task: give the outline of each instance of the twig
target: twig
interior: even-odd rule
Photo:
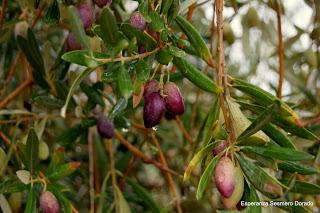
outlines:
[[[178,197],[175,185],[172,177],[170,173],[166,171],[162,171],[164,175],[168,186],[170,191],[171,191],[172,196],[175,201],[176,205],[176,207],[179,213],[182,213],[182,210],[180,205],[180,201]],[[168,165],[165,157],[163,153],[156,137],[155,136],[154,132],[152,132],[151,137],[153,144],[157,147],[159,154],[159,159],[161,163],[167,167],[168,167]]]
[[[1,131],[0,132],[0,137],[7,145],[11,145],[12,144],[9,138]]]
[[[281,6],[278,0],[276,2],[277,24],[278,26],[278,42],[279,60],[279,75],[278,90],[277,94],[278,98],[282,99],[282,88],[284,77],[284,50],[282,36],[281,16]]]
[[[180,176],[178,173],[170,169],[166,166],[153,159],[148,157],[144,155],[144,153],[139,150],[127,141],[117,132],[116,131],[114,137],[123,145],[131,152],[135,155],[141,159],[146,163],[148,164],[152,164],[158,168],[165,171],[170,172],[170,173],[175,175]]]
[[[35,26],[35,25],[41,16],[44,9],[45,9],[46,5],[46,3],[44,3],[37,11],[36,15],[32,23],[31,28],[34,28]]]
[[[94,183],[94,167],[93,144],[93,137],[91,132],[89,128],[88,141],[88,146],[89,164],[89,185],[90,203],[90,212],[93,213],[94,213],[95,201],[94,203],[95,198]]]
[[[114,200],[116,211],[118,213],[120,212],[119,205],[118,196],[116,190],[117,187],[116,174],[114,166],[114,153],[112,143],[112,139],[111,141],[110,139],[106,141],[109,154],[110,166],[110,170],[112,182],[113,189],[114,195]]]
[[[149,56],[153,54],[154,54],[160,50],[160,48],[158,47],[153,50],[149,52],[144,53],[135,55],[133,56],[124,57],[120,56],[122,57],[112,58],[104,58],[106,59],[95,58],[95,60],[102,63],[119,62],[125,62],[134,60],[139,59],[141,59]]]
[[[0,102],[0,110],[2,109],[24,90],[26,88],[30,85],[31,85],[33,81],[32,78],[32,74],[30,72],[29,68],[30,68],[26,61],[23,63],[26,74],[26,80],[19,85],[13,92],[8,95],[5,99]]]
[[[224,56],[223,35],[223,9],[224,1],[222,0],[216,0],[215,2],[216,6],[217,22],[218,42],[218,85],[224,88],[225,90],[224,94],[220,94],[219,96],[221,104],[221,110],[222,110],[226,126],[227,129],[230,134],[231,141],[235,140],[235,135],[231,120],[228,114],[227,108],[226,108],[224,100],[224,95],[226,94],[227,90],[227,85],[222,85],[226,83],[224,82],[223,84],[224,64]],[[227,77],[226,73],[225,75],[225,79]]]
[[[189,144],[191,145],[193,144],[193,140],[191,136],[185,128],[183,124],[183,123],[179,117],[176,117],[176,122],[179,128],[183,134],[183,135]]]
[[[2,0],[2,9],[0,17],[0,31],[1,33],[4,21],[5,13],[6,15],[7,0]]]

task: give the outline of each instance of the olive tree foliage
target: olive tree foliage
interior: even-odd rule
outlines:
[[[182,0],[138,1],[116,0],[1,0],[0,21],[0,206],[3,212],[124,212],[274,212],[280,209],[289,212],[309,212],[320,207],[319,169],[320,165],[320,3],[315,0],[296,1],[310,12],[310,22],[304,26],[295,25],[294,19],[297,14],[288,11],[287,1],[275,0],[220,0],[210,1]],[[293,202],[293,205],[261,206],[245,206],[250,202]]]

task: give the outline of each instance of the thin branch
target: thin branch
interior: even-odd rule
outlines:
[[[112,143],[112,139],[111,141],[110,139],[106,141],[107,148],[109,153],[110,166],[110,170],[112,182],[113,189],[114,195],[114,201],[117,213],[120,212],[119,205],[118,206],[119,202],[118,197],[116,190],[117,187],[116,174],[114,166],[114,153]]]
[[[89,185],[90,203],[90,213],[94,213],[95,199],[94,182],[94,162],[93,145],[93,138],[92,133],[89,129],[88,140],[88,147],[89,165]]]
[[[183,123],[179,117],[176,117],[176,122],[180,130],[183,134],[183,135],[189,144],[191,145],[193,144],[193,140],[191,136],[185,128]]]
[[[277,94],[278,98],[282,99],[282,88],[284,77],[284,51],[282,34],[281,15],[281,6],[278,0],[276,2],[277,24],[278,26],[278,42],[279,60],[279,75],[278,90]]]
[[[182,210],[180,205],[180,201],[178,197],[175,185],[172,177],[170,173],[164,170],[162,171],[164,175],[169,189],[176,204],[176,207],[179,213],[182,213]],[[154,132],[152,132],[151,136],[152,142],[157,148],[158,149],[159,159],[161,163],[167,167],[168,167],[168,165],[165,157],[162,151]]]
[[[153,159],[148,157],[144,155],[145,154],[131,144],[125,139],[116,131],[115,132],[114,137],[131,152],[135,155],[141,159],[146,163],[148,164],[152,164],[158,168],[165,171],[170,172],[170,173],[175,175],[180,176],[178,173],[170,169],[166,166]]]
[[[226,127],[230,135],[231,140],[232,142],[235,138],[234,128],[233,128],[231,119],[228,115],[227,107],[225,106],[224,97],[227,91],[227,86],[223,80],[223,76],[228,76],[224,72],[224,56],[223,35],[223,9],[224,1],[222,0],[216,0],[215,2],[217,19],[217,23],[218,43],[218,84],[219,86],[224,88],[224,94],[220,94],[219,96],[221,104],[221,109],[223,113],[224,118]]]
[[[103,59],[95,58],[95,60],[102,63],[119,62],[123,62],[132,61],[137,59],[141,59],[149,56],[156,53],[157,52],[162,48],[160,48],[158,47],[153,50],[149,52],[144,53],[135,55],[134,56],[124,57],[110,58]]]
[[[3,100],[0,103],[0,110],[2,109],[9,103],[17,96],[23,91],[30,85],[31,85],[33,81],[32,78],[32,74],[30,72],[30,68],[27,62],[25,60],[23,64],[24,65],[24,69],[26,73],[26,80],[23,82],[11,93]]]
[[[3,25],[6,12],[7,2],[7,0],[2,0],[2,8],[0,18],[0,33],[2,30]]]
[[[0,137],[7,145],[11,145],[12,144],[10,139],[1,131],[0,132]]]

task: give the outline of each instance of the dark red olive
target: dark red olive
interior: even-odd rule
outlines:
[[[146,52],[146,51],[145,47],[141,45],[141,46],[138,47],[138,53],[141,54]]]
[[[112,0],[95,0],[95,3],[98,7],[102,8],[107,5],[110,5],[112,2]]]
[[[158,92],[153,92],[145,98],[144,112],[143,113],[144,124],[146,128],[151,128],[159,124],[162,117],[164,113],[165,109],[165,102],[164,100]]]
[[[81,44],[76,40],[75,36],[71,33],[69,33],[68,37],[67,37],[64,45],[64,49],[66,52],[76,50],[80,50],[81,48]]]
[[[167,111],[174,115],[180,115],[184,113],[185,107],[184,103],[184,99],[179,89],[174,83],[170,82],[169,82],[164,85],[164,94],[166,95],[165,99],[166,103],[166,107]]]
[[[111,139],[113,137],[114,133],[114,128],[113,124],[106,116],[101,114],[98,119],[97,124],[97,130],[100,136],[103,138]]]
[[[40,209],[41,209],[43,213],[60,213],[60,207],[58,201],[54,195],[50,192],[48,191],[46,191],[41,193],[39,202],[40,204]]]
[[[144,18],[142,14],[138,11],[131,13],[130,22],[131,26],[132,26],[142,31],[144,31],[146,29],[147,23]]]
[[[79,4],[77,8],[84,27],[86,29],[90,27],[93,24],[94,20],[94,7],[92,5],[88,4]]]
[[[144,98],[145,98],[149,95],[154,92],[159,92],[160,88],[159,86],[159,82],[158,81],[153,79],[154,80],[149,80],[144,87]]]

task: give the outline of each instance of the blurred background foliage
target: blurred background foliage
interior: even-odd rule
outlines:
[[[109,176],[110,162],[108,151],[109,140],[101,139],[93,126],[97,125],[92,112],[98,104],[108,116],[112,118],[118,133],[149,157],[156,156],[159,151],[156,145],[152,143],[143,126],[142,105],[132,109],[132,98],[125,100],[119,95],[118,80],[113,76],[108,76],[107,71],[119,69],[110,65],[101,66],[91,73],[75,91],[68,106],[66,117],[62,118],[60,112],[65,103],[70,88],[75,80],[85,68],[61,59],[64,49],[64,45],[69,31],[74,32],[79,20],[73,18],[68,6],[80,3],[72,0],[8,0],[4,17],[0,30],[0,143],[0,203],[3,211],[7,199],[13,212],[19,212],[29,208],[27,198],[34,192],[38,194],[43,186],[39,182],[33,187],[29,187],[29,177],[33,175],[32,168],[50,180],[49,188],[58,199],[65,212],[76,211],[89,212],[94,201],[96,210],[103,212],[114,211],[114,194],[116,194],[123,213],[128,212],[125,207],[130,206],[132,212],[175,212],[174,204],[166,184],[166,179],[159,169],[138,159],[124,146],[112,139],[115,152],[114,159],[114,166],[119,173],[127,174],[128,179],[118,178],[119,190],[113,189]],[[225,68],[230,76],[247,80],[275,95],[278,87],[278,39],[276,7],[276,0],[226,0],[224,8],[224,25]],[[283,88],[283,98],[299,115],[304,125],[315,135],[320,136],[320,2],[316,0],[281,1],[284,53],[285,78]],[[183,182],[181,178],[189,162],[198,150],[188,143],[187,136],[192,141],[196,141],[215,99],[212,94],[202,91],[184,78],[178,71],[169,76],[179,87],[185,99],[185,113],[174,121],[162,119],[161,124],[155,127],[155,134],[167,159],[169,168],[181,175],[174,177],[183,212],[212,212],[222,207],[220,196],[211,183],[200,202],[196,199],[197,187],[199,179],[205,168],[199,166],[195,167],[188,182]],[[297,148],[317,157],[311,161],[304,161],[304,165],[314,166],[315,172],[310,175],[298,174],[295,179],[315,184],[314,192],[308,187],[302,192],[285,194],[289,200],[312,201],[314,213],[320,205],[319,171],[320,165],[319,143],[315,140],[311,140],[289,134],[289,138]],[[213,54],[213,58],[217,61],[217,29],[211,25],[214,14],[213,1],[203,0],[198,1],[186,0],[181,2],[180,9],[181,15],[186,15],[191,4],[196,3],[191,22],[201,34]],[[138,5],[138,1],[114,0],[110,7],[118,23],[126,22]],[[108,48],[97,35],[98,21],[90,29],[86,29],[87,49],[108,54]],[[201,59],[190,54],[188,60],[211,76],[211,68]],[[286,172],[270,169],[270,161],[268,166],[262,165],[270,175],[285,178],[292,177]],[[247,101],[248,97],[237,90],[231,90],[232,96],[239,101]],[[26,155],[31,161],[23,159],[24,148],[28,150],[27,146],[39,146],[39,154],[29,150]],[[283,211],[274,207],[263,208],[263,212],[277,212]],[[170,26],[175,33],[180,36],[177,24],[173,22]],[[134,73],[134,63],[128,63],[129,73]],[[22,162],[37,162],[40,166],[23,165]],[[129,48],[133,44],[133,52],[137,52],[137,45],[130,39]],[[254,118],[253,113],[243,107],[244,112],[250,117]],[[96,6],[94,16],[102,11]],[[9,97],[20,88],[18,96]],[[32,69],[33,81],[29,78]],[[16,171],[24,171],[19,175]]]

